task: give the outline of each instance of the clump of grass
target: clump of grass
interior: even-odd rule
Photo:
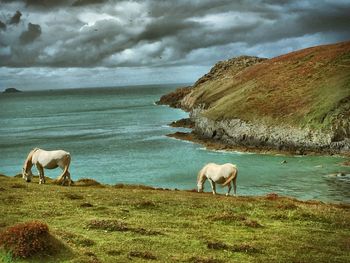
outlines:
[[[0,187],[0,192],[5,191],[5,189],[6,188]]]
[[[88,256],[89,257],[89,261],[87,262],[92,263],[99,263],[101,262],[96,255],[95,253],[94,255],[94,253],[90,251],[86,251],[85,253],[84,251],[84,255]]]
[[[148,200],[144,200],[140,202],[135,204],[135,207],[138,208],[142,209],[155,208],[156,206],[156,204],[152,201]]]
[[[221,242],[209,242],[208,241],[207,248],[217,250],[227,250],[229,249],[229,245],[226,244]]]
[[[103,187],[100,183],[95,180],[88,178],[82,178],[78,180],[75,183],[76,186],[88,186]]]
[[[261,250],[251,245],[247,244],[242,244],[238,245],[234,245],[230,248],[232,252],[238,252],[250,254],[256,253],[260,253],[261,251]]]
[[[116,220],[93,220],[89,222],[88,227],[93,229],[97,229],[111,231],[128,231],[129,229],[126,223]]]
[[[44,252],[47,253],[53,250],[53,240],[49,232],[48,225],[39,221],[31,221],[33,222],[20,223],[12,226],[8,228],[0,234],[0,244],[6,251],[11,253],[15,257],[23,258],[27,258]]]
[[[129,257],[133,257],[140,258],[150,260],[155,260],[158,258],[150,252],[148,251],[132,251],[131,252],[130,251],[128,255]]]
[[[113,256],[118,256],[122,254],[122,252],[118,250],[109,250],[105,253],[108,255]]]
[[[207,243],[207,247],[208,249],[219,250],[224,250],[233,252],[237,252],[248,253],[248,254],[253,253],[259,253],[260,251],[260,250],[253,246],[248,244],[242,244],[236,245],[238,244],[233,245],[229,245],[222,242],[209,242]]]
[[[224,213],[217,214],[213,216],[209,216],[208,219],[212,221],[219,221],[230,222],[235,221],[233,222],[240,221],[245,221],[247,218],[243,215],[235,214],[226,212],[222,212]]]
[[[210,258],[195,257],[191,257],[188,261],[188,262],[193,263],[222,263],[223,261],[218,259]]]
[[[292,203],[283,203],[281,204],[280,204],[276,207],[283,210],[294,210],[298,208],[299,207]]]
[[[86,208],[93,207],[93,205],[92,204],[88,202],[85,202],[79,205],[81,208]]]
[[[68,243],[78,245],[78,246],[89,247],[95,245],[95,242],[92,240],[81,235],[61,230],[60,231],[56,231],[55,234]]]
[[[245,220],[244,223],[245,226],[253,228],[259,228],[263,227],[258,221],[249,219],[247,220]]]
[[[279,198],[278,194],[274,193],[270,193],[266,195],[266,199],[269,200],[277,200]]]
[[[131,228],[133,229],[129,229],[133,232],[138,234],[150,236],[157,235],[162,235],[162,233],[158,231],[145,229],[143,228]]]
[[[26,185],[18,183],[15,183],[11,185],[11,188],[26,188]]]
[[[121,184],[117,184],[113,186],[116,188],[121,189],[134,189],[151,190],[156,190],[156,188],[144,185],[135,185]]]
[[[75,193],[67,192],[68,193],[64,193],[65,197],[72,200],[79,200],[84,199],[84,197]]]

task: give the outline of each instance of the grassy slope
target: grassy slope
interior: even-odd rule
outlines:
[[[196,86],[191,96],[196,100],[195,105],[205,103],[209,108],[205,115],[212,119],[223,119],[238,118],[248,121],[262,121],[268,124],[277,124],[282,123],[294,126],[302,127],[306,126],[321,129],[328,128],[333,119],[340,111],[349,113],[349,100],[344,107],[339,107],[343,100],[350,97],[350,41],[338,44],[314,47],[294,52],[264,61],[233,74],[229,70],[219,79],[209,80]]]
[[[118,188],[110,186],[100,187],[63,187],[50,184],[38,185],[36,180],[28,184],[17,178],[0,176],[0,228],[20,222],[36,219],[46,222],[49,226],[51,232],[68,247],[55,257],[35,258],[28,262],[144,262],[142,257],[155,256],[154,262],[348,262],[350,258],[350,210],[348,206],[328,205],[316,202],[302,202],[286,198],[246,197],[229,197],[180,191],[166,191],[136,188]],[[87,225],[93,220],[116,220],[125,226],[124,231],[108,231],[101,229],[93,229]],[[5,262],[6,254],[1,250],[0,256]]]

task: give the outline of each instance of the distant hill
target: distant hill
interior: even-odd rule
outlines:
[[[270,59],[264,59],[244,56],[220,62],[213,67],[208,74],[199,79],[187,94],[176,103],[182,108],[191,112],[191,117],[195,122],[195,132],[200,136],[213,138],[234,145],[241,145],[289,150],[307,151],[350,152],[350,41],[336,44],[319,46],[305,49],[290,53]]]
[[[15,88],[8,88],[4,90],[3,93],[14,93],[23,92]]]

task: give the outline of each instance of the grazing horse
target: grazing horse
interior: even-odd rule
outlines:
[[[209,163],[204,166],[199,172],[197,178],[197,182],[198,192],[203,192],[204,186],[204,182],[208,179],[211,185],[212,191],[215,196],[216,192],[216,183],[220,184],[223,186],[228,186],[228,191],[226,195],[227,197],[231,190],[231,182],[233,182],[234,190],[234,195],[236,195],[236,181],[238,173],[237,167],[231,163],[227,163],[222,165],[220,165],[213,163]]]
[[[29,153],[25,161],[22,171],[22,175],[23,179],[27,182],[31,181],[33,175],[31,169],[33,165],[36,165],[37,169],[39,172],[39,184],[45,183],[44,168],[53,169],[59,167],[63,170],[63,173],[58,177],[57,181],[63,184],[68,178],[68,186],[71,182],[70,174],[68,170],[71,161],[71,157],[69,153],[65,151],[61,150],[48,151],[36,148]]]

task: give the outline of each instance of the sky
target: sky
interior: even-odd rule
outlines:
[[[140,1],[83,0],[0,0],[0,90],[11,87],[23,90],[134,85],[176,83],[193,83],[217,62],[242,55],[247,55],[271,58],[292,51],[312,46],[350,40],[350,0],[286,0],[282,1],[274,0],[149,0]]]

